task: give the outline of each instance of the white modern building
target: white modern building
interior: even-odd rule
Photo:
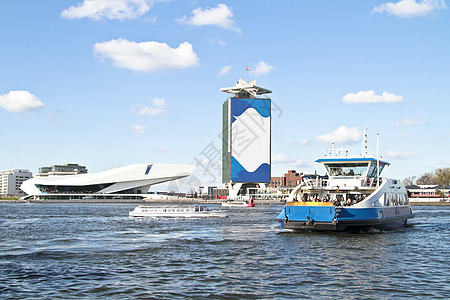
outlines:
[[[23,182],[31,178],[32,178],[32,174],[29,170],[25,169],[13,169],[9,170],[4,170],[0,171],[0,197],[13,196],[21,196],[25,194],[20,188]]]
[[[100,196],[108,195],[110,196],[139,195],[147,194],[151,186],[157,184],[166,182],[190,176],[195,169],[195,165],[189,164],[164,164],[156,163],[154,164],[135,164],[117,168],[97,173],[59,176],[39,177],[33,178],[26,181],[22,184],[21,188],[27,195],[34,196],[34,198],[66,198],[69,194],[74,199],[85,199],[95,197],[103,200]]]

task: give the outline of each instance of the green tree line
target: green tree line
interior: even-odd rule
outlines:
[[[412,176],[408,177],[403,180],[403,184],[406,186],[413,185],[450,185],[450,168],[439,168],[432,172],[428,172],[424,174],[417,178],[415,177],[417,176]]]

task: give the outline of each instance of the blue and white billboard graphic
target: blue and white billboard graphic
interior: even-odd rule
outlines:
[[[231,153],[231,182],[270,182],[270,160],[271,112],[271,106],[270,99],[251,99],[231,98],[229,102],[229,117],[228,124],[232,125],[228,133],[228,146]]]

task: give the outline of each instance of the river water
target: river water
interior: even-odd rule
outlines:
[[[394,231],[363,233],[295,233],[283,230],[274,219],[283,206],[257,206],[251,209],[233,209],[226,219],[173,219],[129,218],[128,213],[136,205],[124,204],[0,204],[0,299],[21,299],[26,298],[55,299],[127,299],[207,298],[218,299],[389,299],[395,298],[436,299],[450,298],[450,242],[450,207],[413,207],[417,217],[410,221],[411,226]]]

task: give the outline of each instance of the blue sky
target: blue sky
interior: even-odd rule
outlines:
[[[220,183],[215,150],[220,150],[222,104],[228,97],[220,88],[233,86],[238,79],[257,80],[257,84],[273,91],[271,95],[275,109],[272,113],[272,176],[280,176],[289,169],[305,172],[324,171],[314,161],[325,154],[331,143],[349,148],[356,154],[360,153],[363,130],[367,125],[370,151],[376,154],[376,136],[378,132],[380,154],[392,164],[383,175],[401,179],[450,166],[450,129],[448,116],[450,109],[450,11],[445,1],[394,0],[390,1],[221,1],[79,0],[19,1],[5,0],[0,2],[0,119],[2,124],[0,169],[27,168],[34,173],[42,166],[67,163],[85,164],[91,173],[134,163],[197,163],[196,177],[201,185]]]

